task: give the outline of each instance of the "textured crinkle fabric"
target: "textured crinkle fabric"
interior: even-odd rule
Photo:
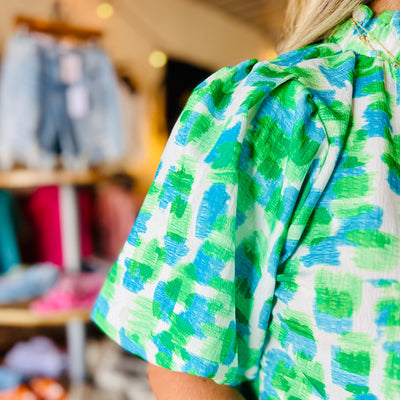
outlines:
[[[270,62],[249,61],[220,70],[196,88],[173,131],[162,158],[157,174],[131,233],[103,288],[93,312],[93,320],[113,339],[126,349],[156,365],[213,379],[220,384],[236,385],[252,380],[259,399],[321,399],[400,400],[400,96],[400,69],[378,56],[360,40],[350,20],[343,23],[326,42],[288,53]],[[353,16],[396,56],[400,55],[400,12],[385,12],[376,19],[368,7],[360,6]]]

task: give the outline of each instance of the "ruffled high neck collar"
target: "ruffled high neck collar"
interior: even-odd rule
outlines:
[[[370,41],[375,49],[380,50],[386,54],[386,50],[390,51],[399,61],[400,59],[400,10],[393,11],[387,10],[382,12],[379,16],[375,17],[372,10],[367,5],[361,5],[354,10],[352,18],[361,25],[360,32],[364,33],[368,32]],[[360,35],[352,21],[348,19],[337,28],[327,41],[338,44],[344,50],[350,50],[356,53],[367,55],[373,57],[379,56],[366,44],[360,39]]]

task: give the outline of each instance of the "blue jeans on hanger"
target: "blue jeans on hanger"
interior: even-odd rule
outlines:
[[[111,62],[107,54],[99,47],[95,45],[89,45],[81,50],[83,61],[83,83],[89,92],[90,100],[90,109],[87,115],[82,118],[73,119],[73,124],[80,142],[80,146],[88,157],[90,163],[95,165],[104,162],[118,160],[123,153],[123,141],[122,124],[118,94],[118,86],[114,70]]]
[[[4,54],[0,78],[0,165],[2,169],[11,169],[15,161],[31,167],[37,167],[40,163],[40,156],[39,147],[36,135],[40,116],[40,89],[39,85],[40,77],[40,58],[36,40],[28,34],[20,32],[14,35],[8,42]]]
[[[63,50],[55,43],[51,45],[40,47],[41,72],[40,85],[40,101],[42,112],[38,131],[39,143],[41,147],[45,152],[48,157],[53,157],[57,154],[61,154],[65,168],[74,168],[74,160],[80,151],[78,143],[71,120],[67,114],[66,93],[68,86],[61,81],[60,70],[60,60]]]

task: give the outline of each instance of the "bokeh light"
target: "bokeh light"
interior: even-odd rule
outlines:
[[[162,51],[158,50],[156,50],[152,52],[149,57],[149,63],[152,67],[157,68],[161,68],[165,66],[167,62],[168,59],[166,54]]]
[[[102,3],[98,5],[96,10],[97,16],[101,19],[108,19],[112,17],[114,13],[114,8],[110,3],[106,2],[102,2]]]

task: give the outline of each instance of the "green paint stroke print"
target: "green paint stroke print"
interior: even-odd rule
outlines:
[[[400,388],[400,356],[398,350],[390,351],[387,353],[387,357],[385,365],[385,376],[382,385],[383,391],[386,398],[391,398],[395,399],[399,398]]]
[[[316,274],[315,279],[316,305],[318,312],[328,314],[339,319],[352,317],[354,313],[358,311],[360,307],[362,299],[362,280],[356,275],[331,272],[327,270],[322,269]]]
[[[159,366],[212,379],[217,383],[236,386],[249,381],[256,395],[246,400],[314,400],[318,399],[381,400],[400,400],[400,195],[399,70],[377,55],[361,40],[350,19],[340,24],[326,41],[284,54],[271,61],[246,60],[235,66],[221,69],[196,87],[171,134],[155,178],[130,234],[100,293],[92,314],[94,322],[125,349]],[[362,5],[354,11],[358,22],[400,59],[400,11],[383,13],[378,20],[368,6]]]
[[[367,229],[361,230],[353,230],[348,232],[347,236],[348,240],[356,245],[354,253],[355,253],[354,261],[356,266],[362,269],[386,272],[398,268],[399,262],[400,238],[395,235]]]

